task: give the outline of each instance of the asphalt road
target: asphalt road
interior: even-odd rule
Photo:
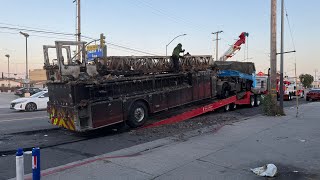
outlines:
[[[6,108],[0,108],[0,167],[2,167],[0,173],[0,179],[7,179],[15,176],[15,161],[14,150],[19,147],[23,147],[27,150],[32,147],[39,146],[42,148],[41,153],[41,166],[44,169],[61,165],[78,160],[106,153],[162,138],[183,133],[189,131],[215,124],[229,123],[235,121],[243,120],[247,117],[253,116],[261,113],[261,107],[257,108],[242,108],[227,113],[217,112],[208,113],[190,120],[172,125],[167,125],[164,127],[159,127],[141,130],[133,130],[125,129],[120,132],[116,131],[111,128],[106,128],[83,135],[76,134],[62,129],[58,129],[47,122],[46,111],[28,112],[16,112]],[[25,173],[31,173],[31,159],[30,155],[25,155]],[[294,108],[296,101],[284,101],[285,107]],[[301,104],[306,103],[302,98],[300,101]]]

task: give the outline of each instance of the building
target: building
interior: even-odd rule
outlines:
[[[21,80],[17,80],[13,78],[1,78],[0,81],[0,92],[11,92],[21,87],[22,87],[22,83]]]
[[[46,80],[46,71],[43,69],[33,69],[35,70],[30,70],[29,73],[29,78],[31,82],[47,81]]]
[[[16,80],[12,78],[3,78],[5,79],[0,79],[0,86],[3,87],[7,87],[5,88],[10,87],[21,87],[22,85],[21,81]]]
[[[33,69],[35,70],[30,70],[29,72],[29,76],[30,82],[32,85],[32,87],[43,88],[45,87],[46,81],[46,71],[43,69]]]
[[[313,82],[312,85],[313,88],[320,88],[320,80],[317,80]]]

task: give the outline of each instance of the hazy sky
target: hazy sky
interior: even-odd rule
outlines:
[[[212,55],[215,47],[211,33],[218,30],[223,30],[219,47],[220,56],[235,40],[244,31],[250,33],[248,45],[249,60],[255,63],[258,71],[264,71],[269,67],[270,35],[270,0],[246,0],[242,1],[236,0],[223,1],[213,0],[203,0],[199,1],[193,0],[112,0],[107,1],[97,0],[82,0],[82,35],[98,38],[101,32],[107,36],[106,41],[160,55],[165,55],[165,46],[176,35],[185,33],[188,35],[175,40],[168,48],[169,55],[177,43],[181,42],[184,48],[193,55]],[[59,32],[75,33],[75,4],[70,0],[36,0],[28,1],[14,0],[6,1],[2,0],[0,8],[0,26],[25,28],[30,29],[41,29]],[[296,58],[298,73],[307,73],[314,74],[315,69],[320,69],[320,63],[318,55],[318,50],[320,26],[319,0],[310,0],[306,1],[296,0],[286,0],[286,6],[297,53],[285,55],[285,70],[288,75],[293,75],[294,63]],[[11,54],[11,72],[25,74],[25,38],[16,31],[0,28],[0,72],[7,72],[7,62],[5,54]],[[29,41],[29,55],[30,69],[41,68],[43,63],[42,44],[54,44],[54,40],[74,40],[73,36],[60,36],[28,32],[30,36]],[[113,46],[109,46],[108,55],[143,55],[143,54]],[[287,19],[285,25],[285,51],[294,50],[289,31]],[[244,61],[245,45],[232,60]],[[278,40],[280,40],[280,1],[278,0]]]

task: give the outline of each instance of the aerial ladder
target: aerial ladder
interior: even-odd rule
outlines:
[[[225,61],[230,58],[234,56],[236,52],[240,50],[241,48],[240,46],[243,44],[245,44],[246,38],[247,37],[249,36],[249,33],[245,32],[242,32],[240,35],[238,40],[232,45],[230,47],[219,59],[221,61]]]

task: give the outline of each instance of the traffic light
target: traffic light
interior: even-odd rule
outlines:
[[[100,46],[103,47],[104,47],[106,42],[105,41],[105,37],[103,33],[101,33],[100,36]]]

